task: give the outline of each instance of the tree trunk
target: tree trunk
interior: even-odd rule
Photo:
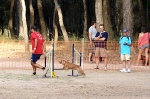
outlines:
[[[84,12],[84,25],[83,36],[86,40],[88,36],[87,35],[87,11],[86,0],[83,0]]]
[[[19,1],[19,38],[24,39],[23,24],[22,21],[22,5],[20,0]]]
[[[141,23],[142,27],[144,24],[146,27],[146,20],[145,22],[146,17],[143,16],[145,16],[144,9],[142,4],[142,0],[138,0],[139,8],[140,15],[141,19]]]
[[[123,4],[123,28],[127,28],[129,31],[129,37],[130,35],[132,39],[133,29],[133,14],[132,9],[133,11],[132,6],[132,0],[122,0]]]
[[[43,14],[42,1],[41,0],[37,0],[37,4],[39,13],[40,24],[41,28],[41,32],[44,39],[47,39],[47,31],[44,19]]]
[[[54,0],[55,6],[57,10],[59,18],[59,23],[63,34],[64,38],[65,41],[69,41],[68,35],[65,27],[63,21],[63,17],[61,9],[57,1],[58,0]]]
[[[13,14],[12,16],[13,12],[14,0],[11,0],[10,12],[9,19],[9,27],[12,40],[13,39],[15,39],[15,37],[13,27]]]
[[[32,0],[29,0],[29,4],[30,12],[30,28],[33,24],[34,26],[34,10],[32,4]]]
[[[121,33],[123,21],[122,10],[123,12],[122,7],[122,1],[118,0],[117,2],[116,0],[116,6],[115,4],[116,12],[115,10],[116,14],[115,16],[116,30],[117,36],[121,36],[123,34]]]
[[[102,2],[103,0],[95,0],[95,14],[96,14],[96,23],[97,23],[96,29],[97,29],[97,31],[99,31],[99,26],[100,24],[103,24],[103,6],[102,6]],[[104,0],[105,1],[105,0]],[[107,1],[107,0],[106,1]]]
[[[114,33],[112,29],[112,24],[110,18],[110,0],[104,0],[103,3],[103,17],[105,18],[104,21],[104,25],[105,29],[108,33],[109,37],[108,35],[108,39],[113,40],[114,38]]]
[[[28,35],[27,28],[26,15],[26,10],[25,1],[24,0],[20,0],[22,7],[22,16],[23,30],[25,43],[25,51],[28,52],[29,50],[29,45],[28,42],[29,44],[28,39]]]
[[[54,39],[54,43],[57,44],[58,38],[58,30],[56,24],[56,14],[57,10],[55,6],[54,10],[53,19],[53,25],[55,37]]]

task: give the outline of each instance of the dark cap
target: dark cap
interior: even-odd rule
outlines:
[[[34,29],[33,30],[37,31],[37,27],[33,25],[33,27],[32,25],[30,29]]]
[[[123,33],[129,32],[127,31],[129,30],[125,28],[124,30],[123,28]]]

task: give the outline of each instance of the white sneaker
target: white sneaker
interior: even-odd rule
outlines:
[[[105,65],[104,70],[105,71],[107,71],[107,67]]]
[[[126,71],[129,73],[132,71],[129,69]]]
[[[42,77],[44,77],[45,75],[45,78],[47,73],[49,69],[47,66],[45,69]]]
[[[127,72],[126,69],[122,69],[122,70],[119,71],[121,72]]]

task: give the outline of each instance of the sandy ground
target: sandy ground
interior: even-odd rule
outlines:
[[[146,71],[132,70],[132,73],[121,73],[117,70],[110,70],[106,71],[100,70],[85,70],[86,76],[84,78],[80,76],[76,77],[68,76],[66,76],[71,74],[71,70],[66,71],[62,70],[56,71],[57,78],[51,78],[49,77],[50,73],[49,71],[48,76],[47,78],[42,78],[43,71],[38,69],[37,72],[38,76],[36,77],[32,76],[32,70],[21,70],[17,69],[19,70],[1,70],[0,75],[0,99],[149,99],[150,95],[150,71],[148,70]],[[75,75],[77,74],[75,71]]]
[[[31,53],[24,53],[24,45],[16,42],[13,44],[9,43],[5,43],[0,46],[0,83],[0,99],[150,99],[150,66],[147,67],[143,66],[134,66],[137,56],[135,52],[135,56],[132,56],[131,62],[132,68],[131,66],[132,73],[120,73],[119,70],[123,67],[120,63],[120,59],[117,51],[113,51],[109,53],[110,57],[109,60],[108,71],[103,71],[103,64],[100,64],[100,70],[93,70],[96,64],[90,64],[86,63],[88,60],[88,50],[86,49],[84,53],[84,67],[86,75],[84,78],[80,76],[76,77],[68,76],[66,75],[71,75],[71,70],[67,71],[61,70],[55,72],[58,77],[54,78],[50,78],[50,71],[47,78],[42,78],[43,71],[38,69],[37,72],[38,76],[36,77],[32,76],[32,71],[31,67],[30,62]],[[67,47],[60,46],[58,51],[55,51],[55,54],[60,55],[60,57],[71,61],[71,46],[69,47],[67,46],[68,49],[64,49]],[[42,59],[37,62],[44,66],[44,58],[40,58]],[[58,68],[63,67],[55,61],[55,67]],[[81,52],[81,47],[78,45],[77,49]],[[112,47],[116,48],[112,43]],[[47,49],[51,49],[48,46]],[[65,51],[68,54],[64,54]]]

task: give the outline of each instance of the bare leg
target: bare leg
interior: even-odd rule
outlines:
[[[44,69],[42,68],[44,67],[36,63],[31,62],[31,64],[33,67],[33,72],[35,70],[36,72],[36,68]]]
[[[92,53],[89,53],[89,62],[91,62]]]
[[[126,60],[123,60],[123,68],[127,69],[126,68]]]
[[[128,68],[129,70],[131,66],[130,64],[130,60],[127,60]]]
[[[148,60],[148,48],[146,48],[145,51],[145,57],[146,59],[145,66],[147,66]]]
[[[36,72],[36,67],[32,66],[33,68],[33,72]]]
[[[105,65],[107,68],[108,61],[108,57],[105,57],[104,60]]]
[[[95,57],[96,66],[99,66],[99,57]]]
[[[138,66],[139,64],[139,62],[141,58],[141,54],[142,54],[144,50],[140,49],[139,48],[139,52],[136,65]]]
[[[95,61],[95,54],[92,54],[92,59],[94,63]]]

